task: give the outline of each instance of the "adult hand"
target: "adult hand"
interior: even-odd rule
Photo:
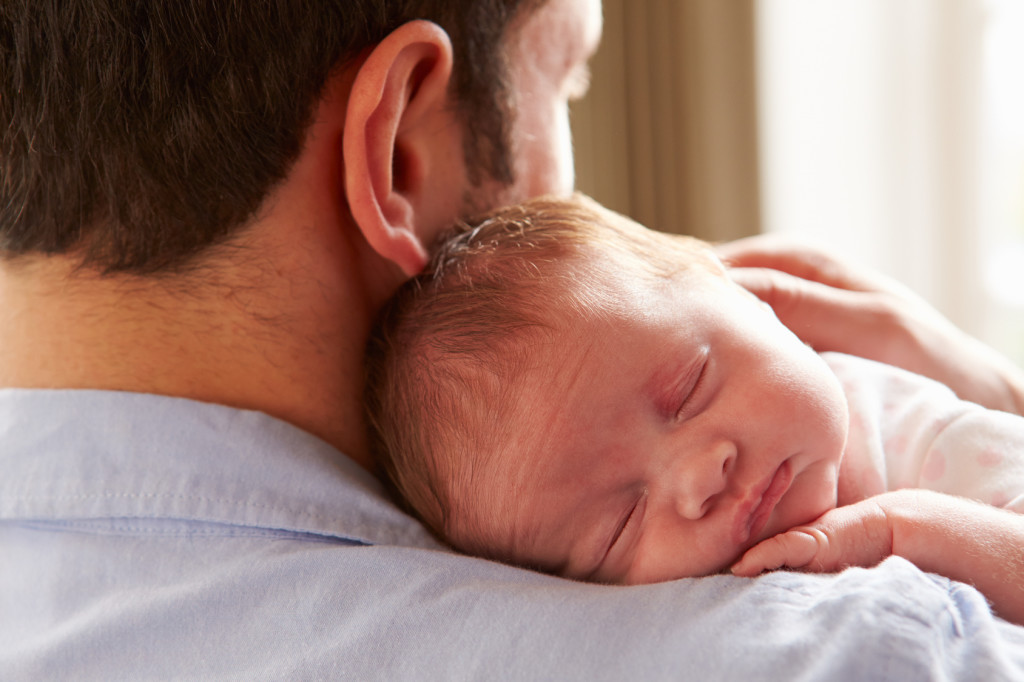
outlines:
[[[783,323],[817,351],[837,351],[895,365],[947,384],[959,397],[990,408],[1024,414],[1024,371],[989,347],[961,331],[913,292],[894,280],[857,268],[821,251],[788,243],[772,235],[760,235],[721,245],[716,250],[729,267],[732,278],[770,305]]]

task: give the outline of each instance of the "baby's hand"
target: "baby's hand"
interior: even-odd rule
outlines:
[[[838,570],[851,565],[870,566],[893,554],[906,558],[924,571],[942,574],[951,579],[973,584],[990,600],[998,614],[1007,620],[1024,625],[1024,594],[1020,576],[1024,575],[1024,515],[965,499],[927,490],[905,489],[883,493],[852,505],[831,510],[809,524],[781,533],[750,548],[731,570],[738,576],[753,576],[765,570],[784,567],[824,572]]]
[[[850,566],[873,566],[892,553],[893,537],[891,524],[881,505],[870,498],[860,502],[831,510],[809,524],[793,528],[765,540],[749,549],[731,569],[733,574],[747,577],[754,576],[766,570],[781,568],[802,569],[815,572],[834,572]]]

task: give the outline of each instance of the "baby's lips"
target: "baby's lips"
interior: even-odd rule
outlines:
[[[743,546],[753,538],[756,539],[767,524],[773,511],[788,490],[793,478],[790,462],[787,458],[758,488],[758,492],[740,505],[734,525],[733,542],[738,546]]]

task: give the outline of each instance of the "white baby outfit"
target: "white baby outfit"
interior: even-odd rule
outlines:
[[[944,385],[894,367],[838,353],[822,353],[823,357],[843,384],[850,408],[850,428],[842,475],[840,503],[900,488],[924,488],[965,497],[1024,513],[1024,417],[987,409],[959,399]]]

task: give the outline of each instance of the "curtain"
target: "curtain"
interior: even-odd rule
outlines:
[[[604,34],[601,47],[591,64],[592,76],[590,95],[574,105],[572,113],[578,189],[653,228],[692,235],[717,242],[759,232],[760,210],[753,0],[604,0]]]

